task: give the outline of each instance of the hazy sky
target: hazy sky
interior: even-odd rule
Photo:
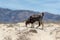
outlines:
[[[0,7],[5,8],[7,8],[15,10],[17,9],[18,10],[22,10],[20,9],[26,10],[30,10],[42,12],[46,12],[44,11],[56,14],[60,14],[60,0],[0,0]]]

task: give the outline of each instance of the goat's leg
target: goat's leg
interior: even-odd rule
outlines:
[[[31,24],[31,28],[34,28],[34,26],[32,22]]]
[[[39,21],[38,28],[41,24],[41,22]]]
[[[27,28],[27,23],[26,26]]]
[[[26,28],[28,23],[27,22],[26,23],[25,22]]]
[[[41,23],[42,25],[42,30],[44,26],[43,22],[41,22]]]
[[[40,20],[38,23],[39,23],[37,27],[35,28],[38,28],[41,24]]]

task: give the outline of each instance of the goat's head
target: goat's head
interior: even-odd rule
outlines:
[[[43,12],[38,15],[43,17],[44,16],[44,12]]]
[[[42,16],[44,16],[44,12],[42,12]]]

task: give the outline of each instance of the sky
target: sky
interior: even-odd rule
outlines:
[[[60,0],[0,0],[0,8],[8,8],[14,10],[29,10],[41,12],[47,12],[55,14],[60,14]]]

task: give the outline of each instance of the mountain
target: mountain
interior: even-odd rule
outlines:
[[[9,9],[5,8],[7,9],[3,8],[0,8],[0,23],[11,23],[20,22],[25,20],[30,16],[34,14],[39,14],[41,12],[37,12],[29,10],[13,10]],[[43,13],[45,13],[44,20],[47,21],[60,21],[60,15],[57,15],[46,12]]]
[[[45,21],[54,22],[59,22],[60,20],[60,15],[52,14],[47,12],[43,12],[45,13],[44,19]]]

